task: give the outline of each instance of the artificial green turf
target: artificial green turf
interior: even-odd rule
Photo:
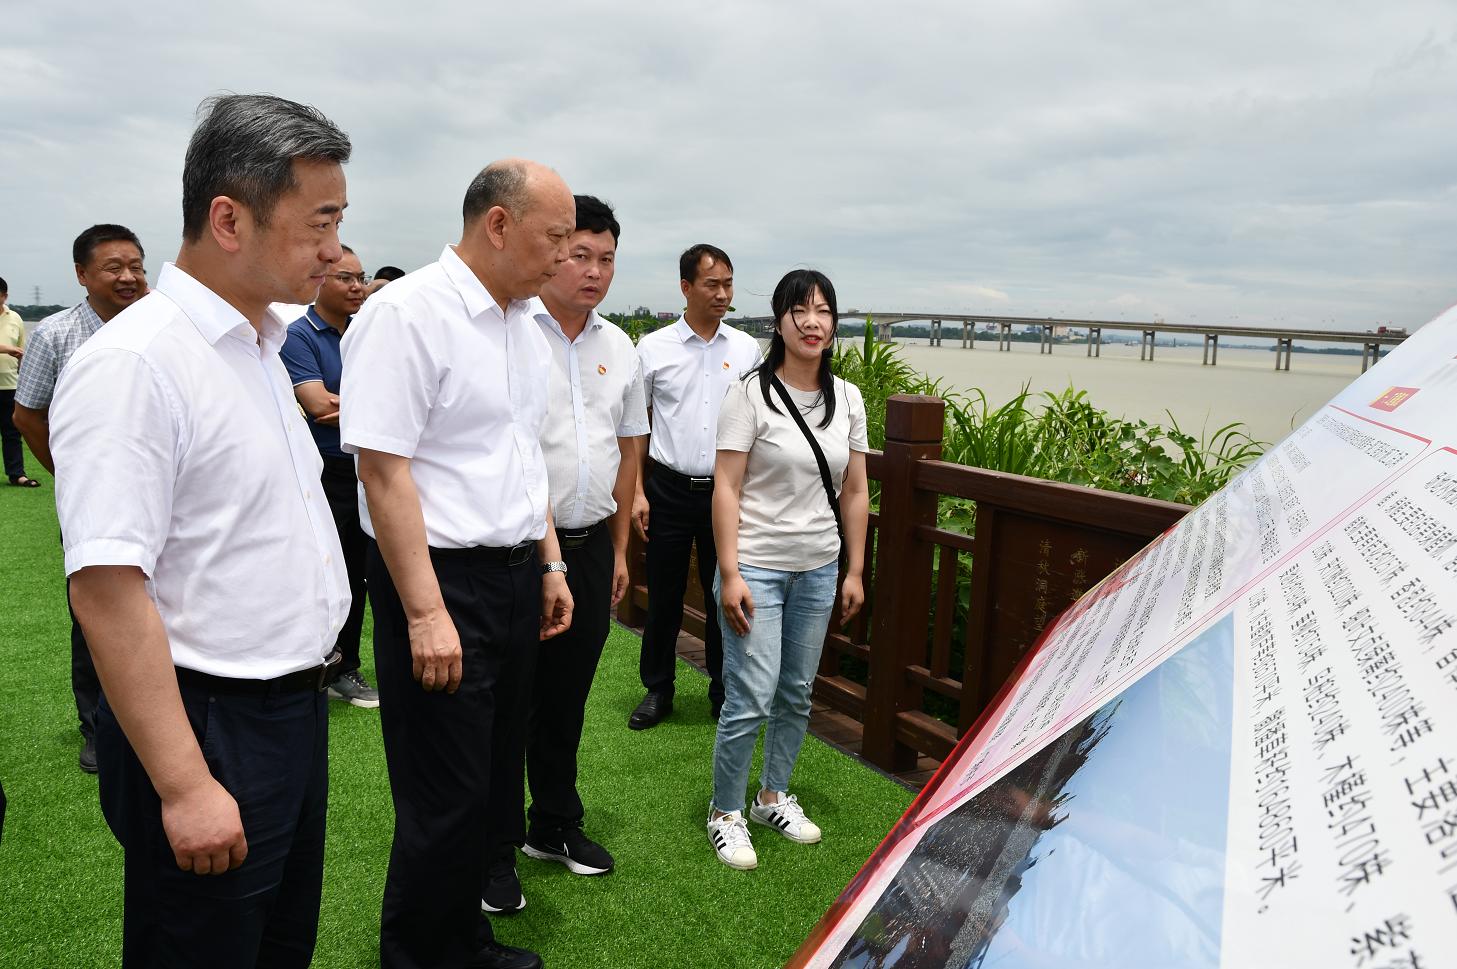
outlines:
[[[521,857],[519,868],[528,902],[521,914],[494,920],[498,939],[538,950],[549,967],[766,967],[782,965],[909,802],[909,792],[813,738],[806,740],[792,787],[826,835],[820,846],[798,846],[759,826],[752,827],[761,867],[753,872],[735,872],[716,861],[705,835],[713,739],[704,676],[682,667],[673,717],[650,732],[628,731],[626,715],[640,698],[637,636],[614,627],[590,700],[581,759],[581,789],[587,808],[587,832],[614,852],[618,870],[604,878],[578,878],[557,865]],[[121,853],[98,811],[95,779],[76,768],[79,740],[69,682],[69,631],[50,477],[39,490],[0,486],[0,631],[0,777],[10,801],[0,848],[0,966],[91,967],[118,963],[122,906]],[[325,883],[316,967],[377,966],[378,914],[393,819],[377,713],[333,703],[331,715],[331,787]],[[364,672],[372,679],[372,657],[366,639]]]

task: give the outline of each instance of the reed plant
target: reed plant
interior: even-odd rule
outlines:
[[[1248,435],[1242,423],[1233,422],[1196,436],[1183,429],[1169,411],[1167,425],[1115,416],[1095,406],[1084,391],[1071,387],[1059,393],[1032,394],[1027,384],[1010,400],[995,406],[979,388],[964,392],[947,389],[916,371],[900,357],[894,345],[875,341],[870,324],[860,345],[838,345],[834,363],[836,374],[859,387],[866,402],[868,439],[872,448],[884,447],[886,401],[895,394],[928,394],[946,400],[943,459],[954,463],[1196,505],[1261,455],[1269,445]],[[961,519],[954,503],[943,508],[943,518]]]

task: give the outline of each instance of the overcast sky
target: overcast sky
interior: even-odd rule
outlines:
[[[74,3],[5,3],[0,49],[0,269],[15,302],[73,303],[81,294],[70,268],[70,240],[91,222],[120,221],[143,237],[152,278],[180,240],[180,170],[197,103],[210,93],[264,91],[315,104],[350,133],[355,145],[344,234],[370,271],[385,262],[416,269],[458,238],[460,197],[473,174],[490,159],[518,153],[556,166],[574,190],[611,200],[623,225],[618,275],[603,309],[679,309],[676,254],[698,240],[722,245],[735,260],[738,310],[761,314],[781,273],[808,264],[828,272],[845,308],[1283,324],[1363,329],[1379,321],[1418,326],[1457,298],[1457,4],[1424,0],[1183,3],[1134,2],[662,3],[357,3],[348,5],[148,3],[130,14]]]

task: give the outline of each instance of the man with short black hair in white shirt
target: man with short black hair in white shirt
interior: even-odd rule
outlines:
[[[337,535],[319,482],[321,464],[278,356],[287,325],[267,309],[271,300],[309,301],[340,252],[337,227],[347,202],[343,165],[352,150],[347,136],[315,109],[262,94],[210,98],[188,147],[183,176],[183,242],[176,264],[165,264],[153,294],[120,313],[72,355],[48,415],[72,600],[105,690],[96,719],[100,798],[105,818],[126,852],[122,966],[306,967],[313,955],[322,885],[327,791],[327,658],[351,602]]]
[[[575,220],[573,196],[555,171],[516,158],[493,163],[479,174],[464,195],[462,241],[443,250],[439,261],[393,283],[367,300],[342,340],[341,435],[344,450],[357,453],[362,491],[361,524],[371,537],[368,568],[383,738],[397,818],[381,915],[381,969],[457,966],[529,968],[542,965],[535,953],[495,943],[480,907],[488,848],[496,842],[489,817],[491,789],[508,763],[504,746],[526,713],[525,695],[539,641],[568,628],[572,606],[552,520],[540,435],[546,412],[552,349],[527,308],[564,261]]]
[[[721,321],[733,299],[733,266],[725,251],[702,242],[687,249],[680,258],[680,288],[688,306],[674,324],[644,336],[637,344],[652,423],[649,446],[640,452],[654,461],[651,473],[644,462],[634,500],[633,521],[646,543],[646,573],[649,601],[641,648],[640,673],[647,694],[628,719],[631,729],[647,729],[657,724],[672,711],[676,662],[676,645],[681,625],[689,561],[695,541],[698,549],[697,567],[705,604],[705,658],[710,678],[709,695],[711,715],[716,719],[723,701],[722,644],[712,592],[716,563],[711,511],[718,414],[729,384],[759,363],[760,351],[756,339]]]
[[[491,911],[515,911],[524,898],[515,870],[514,844],[536,859],[559,862],[578,875],[602,875],[614,868],[612,854],[583,833],[584,806],[577,790],[577,762],[587,698],[610,627],[610,611],[626,591],[629,520],[637,470],[635,439],[649,432],[639,363],[630,337],[595,311],[612,284],[620,226],[610,206],[595,197],[579,195],[567,261],[543,288],[533,316],[553,350],[548,413],[542,436],[553,514],[574,606],[572,628],[542,645],[532,692],[524,758],[531,791],[530,830],[522,828],[521,748],[515,749],[514,788],[492,791],[505,809],[500,849],[495,855],[482,903]]]

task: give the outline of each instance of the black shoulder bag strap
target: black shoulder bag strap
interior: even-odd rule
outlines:
[[[782,383],[776,375],[771,375],[771,384],[809,444],[817,463],[825,493],[834,516],[838,536],[840,540],[840,560],[845,558],[845,536],[837,494],[832,482],[828,463],[820,446],[797,406]]]

